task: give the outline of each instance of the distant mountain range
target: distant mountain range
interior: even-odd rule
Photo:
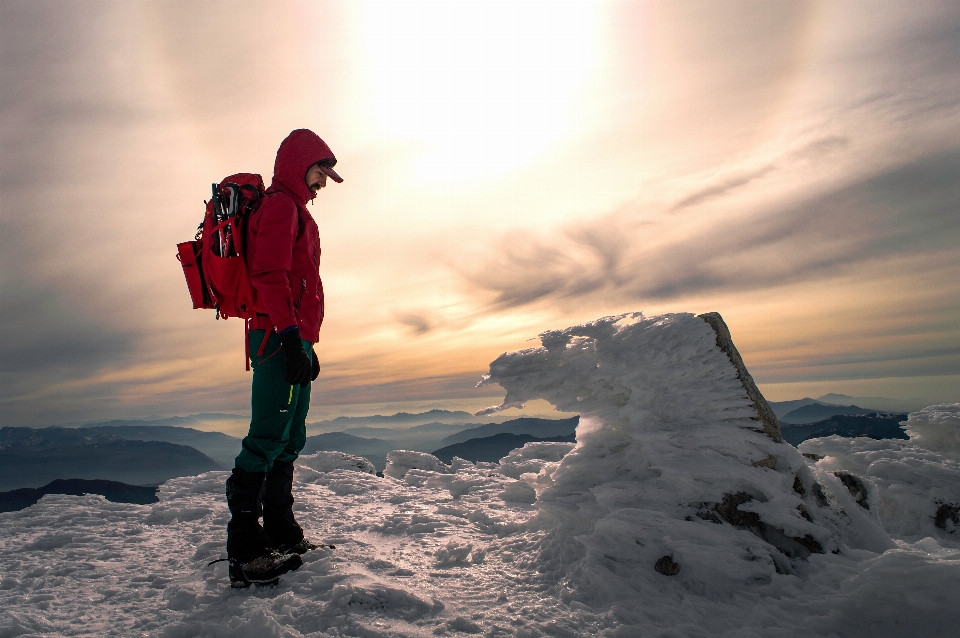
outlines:
[[[207,431],[235,432],[239,430],[245,432],[250,420],[249,415],[244,415],[221,413],[198,413],[185,416],[162,417],[156,416],[139,419],[118,419],[78,424],[77,427],[130,426],[163,426],[184,427]]]
[[[50,494],[76,495],[95,494],[104,496],[108,501],[126,503],[146,504],[158,502],[157,487],[136,486],[114,481],[73,479],[59,479],[39,488],[22,488],[0,493],[0,512],[19,511],[36,503],[44,496]]]
[[[473,439],[489,437],[500,433],[525,434],[544,439],[560,436],[568,436],[574,434],[579,421],[579,416],[563,419],[548,419],[524,417],[497,424],[487,424],[469,428],[443,438],[441,443],[447,446]]]
[[[300,454],[305,455],[312,454],[319,451],[337,451],[363,457],[372,463],[378,471],[382,471],[386,464],[386,454],[398,447],[392,442],[374,438],[364,438],[341,432],[333,432],[307,437],[305,447]]]
[[[246,418],[235,414],[204,413],[186,416],[86,423],[79,427],[0,428],[0,490],[31,488],[59,479],[110,480],[133,485],[155,485],[175,477],[231,467],[240,447],[240,439],[218,432],[205,431],[192,426],[210,427],[216,422],[234,428]],[[477,423],[476,417],[465,411],[430,410],[424,413],[344,417],[308,424],[310,430],[323,432],[308,437],[303,455],[319,451],[340,451],[365,457],[382,471],[388,451],[400,449],[432,453],[446,460],[455,456],[471,460],[496,460],[527,442],[541,440],[573,440],[580,417],[553,419],[523,417],[499,423]],[[898,425],[908,411],[925,405],[921,400],[900,401],[876,397],[853,397],[830,393],[821,397],[769,403],[780,420],[785,438],[791,442],[832,434],[886,438],[907,438]],[[884,410],[890,405],[906,405],[910,408]]]
[[[88,423],[76,428],[52,427],[42,428],[0,427],[0,490],[35,488],[58,479],[110,480],[135,485],[156,485],[170,479],[216,469],[230,469],[240,449],[240,439],[218,432],[210,432],[183,426],[217,418],[232,424],[239,416],[207,414],[151,420],[118,420]],[[473,418],[469,413],[434,410],[425,413],[366,418],[345,417],[328,422],[351,426],[344,432],[328,432],[308,437],[302,454],[320,451],[340,451],[365,457],[381,470],[385,467],[387,452],[397,449],[429,452],[459,443],[503,433],[532,436],[531,440],[573,435],[579,418],[556,420],[537,418],[522,418],[500,423],[479,424],[474,422],[445,423],[438,421],[419,422],[429,418],[446,417],[457,419]],[[390,423],[392,428],[369,424]],[[527,441],[518,441],[515,448]]]
[[[864,436],[875,439],[910,439],[899,423],[905,421],[908,415],[904,413],[872,413],[865,415],[834,415],[819,422],[793,425],[781,423],[781,430],[784,440],[796,447],[805,440],[836,435],[850,438]]]
[[[513,449],[531,441],[553,440],[553,437],[568,437],[562,440],[573,440],[580,417],[565,419],[547,419],[525,417],[499,423],[476,424],[427,423],[406,428],[388,428],[372,426],[362,426],[352,427],[342,432],[329,432],[308,437],[302,454],[311,454],[320,450],[344,452],[364,457],[382,471],[386,463],[387,453],[393,450],[412,450],[416,452],[440,453],[446,457],[445,448],[473,440],[484,441],[489,437],[504,434],[510,435],[493,443],[486,442],[472,443],[468,448],[485,449],[489,446],[489,451],[473,453],[462,447],[450,454],[472,461],[474,456],[498,460]],[[516,436],[528,437],[524,439],[509,439]],[[501,449],[506,450],[499,456],[495,456]]]
[[[145,426],[150,427],[168,426],[177,427],[189,427],[197,425],[201,423],[200,415],[189,415],[187,416],[177,416],[161,418],[141,419],[118,419],[84,423],[79,427],[84,428],[123,427]],[[227,417],[233,415],[222,415],[206,414],[209,420],[226,420]]]
[[[471,427],[475,427],[480,424],[452,424],[435,422],[404,428],[390,428],[370,426],[363,426],[347,428],[341,431],[355,436],[377,438],[392,441],[403,441],[405,447],[429,447],[449,435]]]
[[[781,424],[786,423],[796,424],[805,423],[812,423],[837,415],[849,415],[868,414],[877,412],[877,411],[853,405],[844,406],[836,405],[825,405],[816,403],[803,406],[791,411],[779,419]]]
[[[903,413],[922,409],[928,403],[921,399],[898,400],[879,397],[854,397],[846,395],[830,393],[816,399],[806,398],[791,401],[769,402],[769,405],[782,423],[813,423],[831,416],[878,413]]]
[[[171,478],[194,475],[222,467],[211,458],[190,446],[158,441],[128,440],[110,432],[101,431],[96,428],[63,428],[53,427],[40,429],[13,427],[2,427],[0,431],[0,491],[44,485],[56,479],[99,479],[116,481],[136,485],[157,485]]]
[[[154,417],[142,420],[132,419],[113,420],[91,423],[85,423],[82,427],[123,426],[166,426],[190,428],[200,431],[218,432],[237,437],[243,437],[248,430],[250,421],[249,414],[244,415],[221,413],[197,413],[181,417],[177,416],[171,417]]]
[[[396,426],[405,425],[409,426],[436,423],[447,424],[468,422],[477,418],[465,411],[453,411],[434,409],[420,413],[411,413],[401,412],[391,415],[377,415],[357,417],[348,417],[344,416],[329,420],[307,423],[308,431],[330,432],[335,431],[345,431],[350,428],[373,426]]]
[[[917,411],[929,405],[929,401],[921,398],[899,399],[891,399],[883,397],[858,397],[841,394],[830,393],[818,397],[817,401],[828,404],[843,405],[857,404],[867,407],[877,412],[906,412]]]
[[[454,456],[475,462],[483,461],[496,462],[514,449],[533,441],[558,441],[575,442],[575,431],[578,417],[562,420],[518,419],[500,424],[490,424],[462,431],[446,438],[447,445],[430,453],[448,464]],[[781,422],[781,429],[785,440],[795,446],[808,439],[836,435],[847,437],[865,436],[876,439],[910,439],[899,424],[907,419],[907,413],[880,413],[853,406],[824,406],[810,399],[811,403],[805,403],[791,411],[802,414],[816,414],[815,408],[825,411],[836,409],[842,412],[814,422],[795,424]]]
[[[779,419],[782,419],[785,415],[798,408],[812,404],[819,405],[824,405],[820,402],[811,398],[804,398],[802,399],[777,402],[775,401],[768,401],[769,405]]]
[[[526,434],[515,434],[502,432],[488,437],[470,439],[464,442],[452,444],[432,452],[433,456],[444,462],[449,464],[454,456],[473,462],[497,462],[516,448],[523,447],[526,443],[543,441],[576,443],[575,434],[562,435],[546,438],[541,438]]]
[[[142,424],[114,424],[123,422],[92,423],[82,426],[81,431],[93,430],[102,433],[113,435],[126,440],[157,441],[192,447],[210,457],[224,468],[232,468],[235,458],[240,452],[240,439],[218,432],[209,432],[181,426]]]

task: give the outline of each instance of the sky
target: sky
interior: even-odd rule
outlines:
[[[327,185],[310,208],[320,227],[327,312],[317,350],[323,370],[313,392],[314,414],[336,415],[403,405],[478,409],[503,397],[475,383],[500,353],[538,345],[538,333],[618,313],[721,312],[748,367],[769,400],[834,393],[960,402],[960,6],[952,2],[402,2],[0,1],[0,379],[0,426],[248,410],[250,377],[243,367],[243,323],[191,308],[175,245],[192,238],[211,184],[234,172],[259,172],[269,180],[278,143],[294,128],[314,129],[334,151],[344,183]]]

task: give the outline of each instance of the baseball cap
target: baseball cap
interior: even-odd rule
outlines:
[[[333,167],[336,163],[336,158],[328,158],[317,162],[317,165],[321,170],[324,173],[336,182],[341,183],[343,182],[343,178],[335,171]]]

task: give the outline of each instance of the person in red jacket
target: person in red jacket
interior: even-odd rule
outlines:
[[[305,420],[309,407],[311,383],[319,374],[319,364],[314,348],[324,316],[323,288],[319,275],[319,228],[305,205],[331,180],[343,182],[333,167],[337,160],[325,142],[310,130],[295,130],[279,145],[273,179],[258,210],[252,215],[247,228],[246,262],[257,296],[255,316],[249,320],[249,341],[253,372],[251,425],[225,489],[231,517],[227,527],[227,550],[232,585],[238,587],[270,582],[302,564],[300,555],[317,547],[306,539],[292,512],[293,463],[306,442]]]

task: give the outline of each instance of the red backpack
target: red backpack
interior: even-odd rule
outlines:
[[[261,175],[241,173],[227,177],[219,184],[212,184],[212,197],[206,204],[206,211],[194,240],[178,244],[178,258],[182,266],[194,309],[216,309],[216,319],[234,317],[248,319],[253,316],[256,293],[250,278],[246,261],[246,230],[250,215],[258,209],[264,195],[264,185]]]

